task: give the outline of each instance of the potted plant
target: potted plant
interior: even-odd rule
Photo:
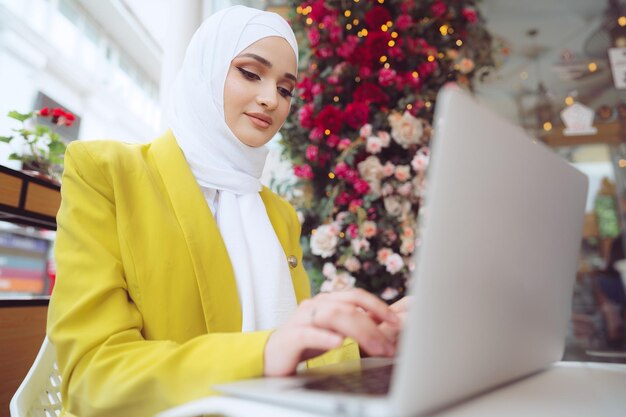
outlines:
[[[9,136],[0,136],[0,141],[9,144],[17,138],[23,138],[24,144],[21,151],[10,153],[9,160],[18,160],[22,162],[22,168],[24,172],[58,182],[62,172],[63,157],[65,152],[66,146],[61,137],[55,130],[60,126],[71,126],[75,120],[75,115],[60,108],[52,109],[45,107],[29,113],[20,113],[16,111],[10,111],[7,116],[21,122],[21,127],[13,130],[16,134]],[[52,128],[39,123],[39,118],[51,118]]]

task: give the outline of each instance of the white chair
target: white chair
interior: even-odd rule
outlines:
[[[11,417],[56,417],[60,415],[62,409],[60,388],[61,380],[56,360],[54,347],[46,337],[33,364],[25,378],[11,400],[10,405],[10,413]]]

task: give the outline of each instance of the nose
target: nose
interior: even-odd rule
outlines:
[[[274,110],[278,105],[278,93],[277,86],[268,83],[263,86],[258,93],[256,99],[258,104],[268,110]]]

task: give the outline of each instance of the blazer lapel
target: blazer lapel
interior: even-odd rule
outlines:
[[[187,244],[198,286],[208,332],[234,332],[241,331],[242,319],[235,278],[229,256],[216,222],[172,132],[168,130],[164,135],[153,141],[151,148],[160,175],[168,194]]]

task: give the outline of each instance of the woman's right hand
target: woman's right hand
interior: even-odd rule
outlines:
[[[395,327],[399,326],[398,318],[392,309],[375,296],[361,289],[353,289],[348,291],[329,293],[323,293],[301,303],[291,317],[271,334],[265,348],[264,357],[265,362],[264,375],[269,376],[286,376],[294,373],[298,364],[302,361],[316,356],[327,351],[341,346],[345,337],[349,337],[355,340],[361,349],[371,356],[383,356],[392,357],[395,353],[395,343],[378,326],[382,323]]]

